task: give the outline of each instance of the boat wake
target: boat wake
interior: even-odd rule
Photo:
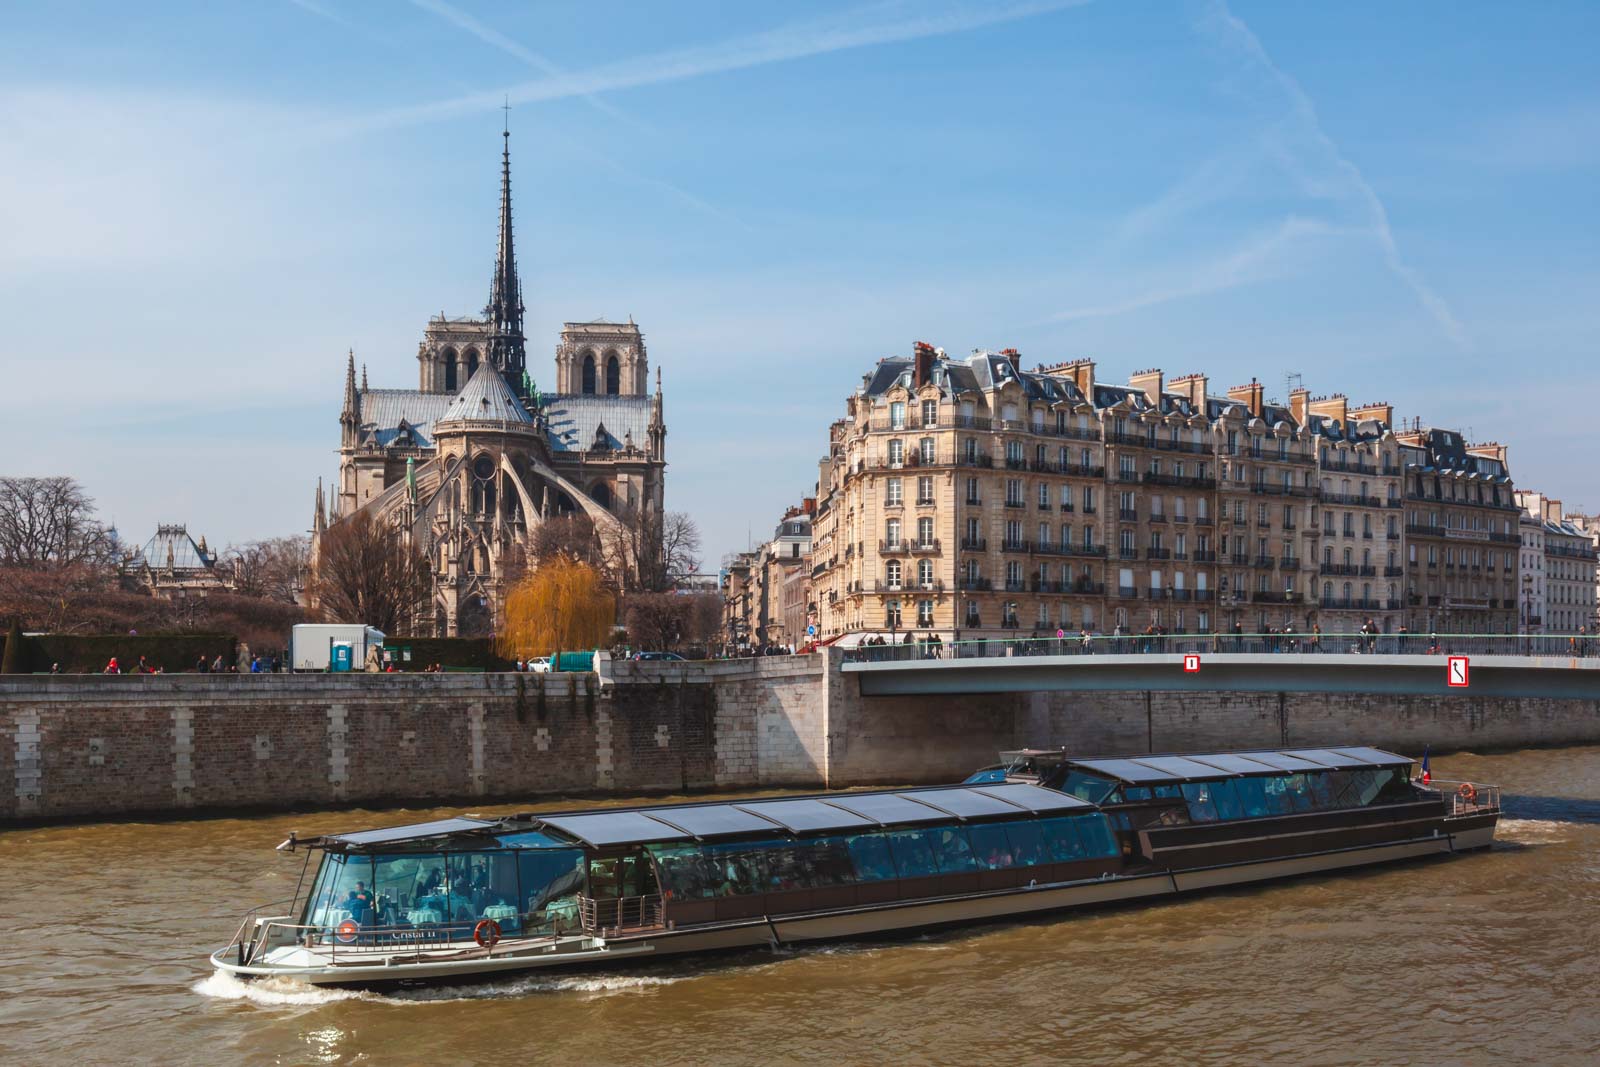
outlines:
[[[534,976],[470,987],[448,986],[402,989],[383,993],[319,987],[285,978],[265,978],[248,981],[220,972],[215,972],[191,986],[193,993],[221,1000],[245,1001],[261,1007],[315,1007],[345,1001],[364,1001],[377,1004],[435,1003],[513,997],[537,993],[574,993],[590,997],[631,993],[675,983],[693,975],[661,977],[636,975]]]
[[[1572,830],[1572,825],[1564,820],[1518,818],[1502,818],[1498,828],[1500,836],[1503,840],[1527,843],[1543,843],[1564,840]]]
[[[285,978],[263,978],[249,982],[217,970],[191,987],[192,991],[200,995],[223,1000],[246,1001],[260,1006],[283,1007],[318,1006],[346,1000],[366,1000],[379,1001],[386,999],[375,994],[352,990],[323,988]]]

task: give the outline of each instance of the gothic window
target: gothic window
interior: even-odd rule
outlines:
[[[605,391],[607,395],[616,395],[620,393],[620,364],[617,356],[613,353],[608,356],[605,368]]]
[[[595,360],[592,353],[586,353],[583,359],[582,368],[581,393],[592,396],[596,391],[596,373]]]
[[[457,367],[457,359],[455,350],[451,348],[445,348],[441,355],[444,374],[444,388],[446,392],[455,392],[459,386]]]
[[[479,362],[479,357],[478,352],[474,349],[468,349],[465,354],[466,373],[465,375],[467,379],[471,378],[478,368]]]

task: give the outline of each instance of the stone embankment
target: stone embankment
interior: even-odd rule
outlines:
[[[610,665],[611,676],[467,674],[91,677],[0,677],[0,823],[347,805],[427,805],[591,795],[951,782],[1010,747],[1063,747],[1085,754],[1368,743],[1410,752],[1600,743],[1600,702],[1593,700],[1352,693],[1107,691],[862,697],[856,675],[841,672],[836,654],[718,662]]]

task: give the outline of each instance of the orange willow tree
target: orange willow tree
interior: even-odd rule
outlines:
[[[588,649],[604,646],[616,619],[616,598],[596,567],[561,556],[546,560],[513,587],[507,598],[504,629],[497,643],[500,654],[508,658],[549,655],[557,651]]]

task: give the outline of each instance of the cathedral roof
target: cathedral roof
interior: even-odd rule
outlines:
[[[533,419],[499,373],[489,362],[485,360],[449,405],[448,409],[436,421],[440,423],[475,421],[531,424]]]
[[[553,452],[581,452],[590,450],[602,430],[607,448],[621,450],[630,434],[633,446],[643,449],[648,447],[651,397],[644,395],[624,396],[616,395],[561,394],[545,396],[542,409],[549,427],[548,439]]]
[[[361,408],[363,423],[374,426],[373,437],[377,444],[386,447],[404,442],[398,442],[403,426],[409,428],[415,447],[430,447],[434,445],[432,426],[448,409],[455,398],[449,394],[431,393],[401,389],[369,389],[361,392]]]

